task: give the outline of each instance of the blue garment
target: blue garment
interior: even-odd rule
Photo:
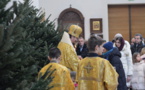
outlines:
[[[127,90],[126,81],[125,74],[121,60],[120,61],[121,54],[118,49],[119,48],[115,48],[115,46],[113,49],[108,51],[109,52],[104,53],[105,57],[105,59],[109,59],[108,60],[111,64],[116,70],[116,71],[119,75],[118,80],[119,86],[118,84],[117,90]]]
[[[110,53],[112,52],[114,48],[112,48],[112,49],[108,51],[105,53],[103,53],[104,58],[108,60],[109,60]]]

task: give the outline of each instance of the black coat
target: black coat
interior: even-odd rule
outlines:
[[[133,55],[135,52],[139,52],[140,53],[142,48],[145,47],[145,46],[142,42],[139,44],[137,46],[135,42],[134,45],[131,46],[131,51]]]
[[[88,53],[88,49],[86,44],[85,43],[82,49],[82,51],[80,51],[80,45],[78,44],[76,49],[77,55],[79,55],[83,57],[84,59],[86,57]]]
[[[119,85],[118,84],[117,90],[127,90],[126,81],[125,74],[121,60],[120,61],[121,54],[117,48],[113,48],[113,50],[114,51],[110,52],[108,59],[109,61],[116,70],[116,71],[119,75],[118,81]]]

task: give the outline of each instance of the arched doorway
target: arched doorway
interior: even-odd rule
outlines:
[[[59,16],[58,21],[59,29],[62,30],[68,30],[68,27],[73,24],[78,25],[81,27],[82,27],[83,32],[82,32],[81,36],[85,37],[84,36],[84,18],[80,11],[79,11],[76,9],[69,7],[71,8],[65,9],[64,12],[63,10]]]

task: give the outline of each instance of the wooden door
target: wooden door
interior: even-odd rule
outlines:
[[[113,37],[114,39],[115,34],[120,33],[122,34],[125,40],[129,40],[129,19],[128,6],[108,6],[108,17],[109,21],[108,19],[109,23],[109,41],[112,41]]]
[[[111,41],[116,33],[121,33],[123,35],[124,39],[130,41],[132,37],[134,37],[135,34],[138,33],[142,34],[143,37],[145,37],[145,5],[110,5],[112,6],[108,6],[108,10],[109,32],[109,40]]]
[[[132,5],[131,8],[130,12],[131,10],[131,32],[132,36],[130,37],[134,37],[135,34],[138,33],[142,34],[143,37],[145,37],[145,5]]]

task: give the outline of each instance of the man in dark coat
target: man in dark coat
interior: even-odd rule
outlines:
[[[83,37],[79,37],[79,42],[76,49],[77,55],[83,57],[81,58],[85,58],[86,57],[88,53],[88,49],[86,43],[85,45],[85,41]]]
[[[140,34],[136,34],[135,37],[135,41],[134,45],[131,45],[132,56],[135,52],[139,52],[140,53],[142,48],[145,47],[145,46],[142,42],[142,35]]]
[[[112,42],[108,42],[103,45],[104,49],[103,57],[109,61],[116,70],[117,73],[119,74],[118,81],[119,84],[118,85],[117,90],[127,90],[126,81],[125,74],[121,60],[120,61],[121,54],[117,48],[115,46],[113,49],[113,43]]]

